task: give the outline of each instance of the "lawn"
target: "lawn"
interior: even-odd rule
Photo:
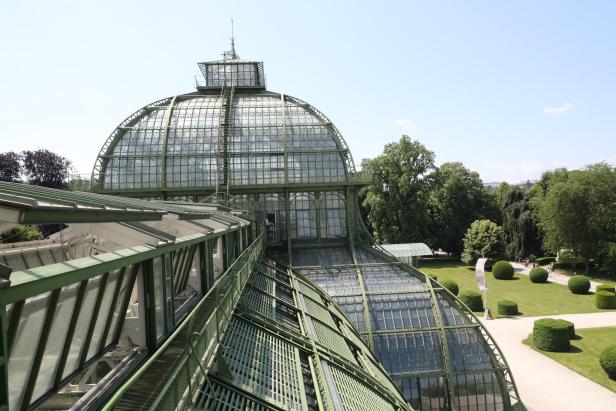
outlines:
[[[580,295],[575,295],[570,292],[567,287],[559,284],[551,283],[539,284],[531,283],[526,275],[516,273],[513,280],[495,280],[489,271],[486,276],[488,286],[487,297],[488,306],[494,316],[498,316],[496,309],[498,301],[508,299],[516,302],[522,316],[541,316],[561,314],[586,313],[607,311],[595,308],[594,301],[594,294]],[[474,268],[457,262],[432,262],[420,267],[420,270],[428,274],[436,275],[439,280],[449,279],[458,283],[460,291],[469,289],[478,290],[475,278]]]
[[[600,366],[599,361],[599,356],[602,349],[616,342],[616,327],[604,327],[602,328],[594,328],[580,329],[576,330],[577,338],[571,341],[572,347],[571,351],[566,353],[555,353],[536,350],[578,373],[607,388],[616,393],[616,381],[610,379]],[[522,342],[532,347],[532,334]]]

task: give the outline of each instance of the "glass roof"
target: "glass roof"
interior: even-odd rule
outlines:
[[[261,63],[232,60],[219,62],[198,63],[206,79],[207,87],[197,87],[200,91],[159,100],[137,111],[116,128],[101,149],[94,168],[93,181],[95,190],[104,192],[201,191],[205,193],[216,191],[221,185],[232,190],[258,186],[327,185],[348,183],[350,173],[355,173],[354,164],[346,143],[330,120],[314,107],[294,97],[265,91],[264,75]]]
[[[506,363],[498,360],[502,355],[491,341],[490,337],[470,311],[442,287],[424,274],[398,262],[372,247],[363,246],[356,248],[341,247],[319,248],[294,248],[292,254],[293,267],[323,288],[346,313],[411,405],[416,409],[437,409],[496,410],[507,409],[518,400],[515,388],[508,378],[511,374]],[[284,252],[276,254],[279,260],[288,263],[288,255]]]
[[[380,246],[383,249],[394,256],[398,258],[432,255],[432,251],[426,244],[422,243],[407,243],[403,244],[384,244]]]
[[[409,409],[401,395],[345,315],[328,296],[297,272],[277,268],[262,260],[254,269],[239,302],[241,310],[236,311],[230,322],[216,360],[219,365],[210,373],[211,383],[205,385],[203,395],[196,408],[206,410],[285,409],[332,409],[354,411],[367,411]]]

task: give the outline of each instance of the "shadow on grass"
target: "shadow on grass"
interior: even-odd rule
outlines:
[[[532,332],[527,338],[521,341],[524,344],[528,346],[534,350],[541,353],[555,353],[559,354],[576,353],[580,353],[584,352],[582,349],[577,346],[573,345],[571,345],[569,350],[565,352],[561,352],[545,351],[535,347],[533,343],[533,337]],[[579,340],[584,339],[581,337],[576,335],[575,337],[570,340]]]

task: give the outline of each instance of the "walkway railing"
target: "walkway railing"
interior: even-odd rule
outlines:
[[[119,409],[186,409],[191,406],[204,382],[208,383],[207,375],[231,317],[249,277],[264,247],[264,238],[262,233],[239,257],[215,283],[205,296],[154,354],[131,377],[104,406],[104,410]]]

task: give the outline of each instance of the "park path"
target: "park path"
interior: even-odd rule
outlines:
[[[548,281],[555,283],[561,284],[566,286],[570,276],[554,272],[551,272],[548,277]],[[514,268],[515,272],[523,274],[527,276],[532,268],[533,268],[530,264],[527,268],[524,264],[515,262],[510,262]],[[597,285],[602,284],[591,280],[591,286],[590,291],[595,292]],[[616,410],[616,406],[614,409]]]
[[[499,345],[513,373],[522,400],[530,411],[565,411],[572,410],[612,411],[616,410],[616,393],[592,381],[525,345],[521,341],[527,337],[532,331],[534,321],[542,317],[512,317],[493,320],[480,319],[483,324]],[[616,312],[607,312],[603,313],[555,315],[549,317],[565,319],[573,322],[576,328],[586,328],[616,326]]]

